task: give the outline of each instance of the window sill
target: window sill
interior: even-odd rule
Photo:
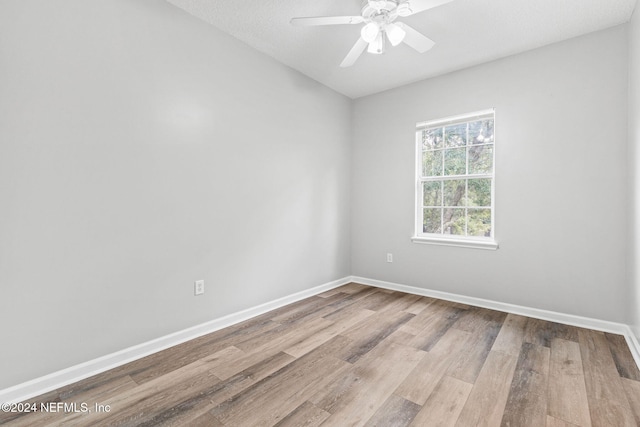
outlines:
[[[463,239],[431,237],[415,236],[411,238],[413,243],[437,245],[461,247],[468,248],[490,250],[496,250],[499,248],[498,243],[494,241]]]

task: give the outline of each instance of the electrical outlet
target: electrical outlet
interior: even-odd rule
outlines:
[[[387,261],[388,263],[392,263],[393,261],[393,254],[391,253],[387,253]]]
[[[194,294],[196,295],[200,295],[204,294],[205,289],[204,286],[204,280],[196,280],[194,284]]]

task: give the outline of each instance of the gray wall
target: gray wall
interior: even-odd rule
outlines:
[[[257,52],[161,0],[62,0],[0,1],[0,322],[3,326],[0,356],[0,389],[200,323],[349,275],[350,100]],[[193,281],[206,279],[206,295],[193,297]]]
[[[626,261],[627,223],[627,41],[626,26],[621,26],[354,101],[353,114],[352,271],[354,275],[554,311],[619,322],[628,322]],[[414,147],[416,122],[491,108],[496,108],[496,237],[501,249],[494,251],[415,244],[410,241],[414,222]],[[386,263],[385,253],[394,253],[394,263]]]
[[[637,268],[640,264],[640,153],[640,97],[640,6],[636,6],[632,19],[628,26],[629,56],[629,141],[630,153],[629,157],[631,164],[630,170],[631,174],[630,178],[631,198],[634,202],[629,204],[631,209],[630,216],[630,228],[633,232],[630,236],[631,242],[629,263],[630,275],[630,296],[629,301],[631,317],[631,326],[640,341],[640,273]]]

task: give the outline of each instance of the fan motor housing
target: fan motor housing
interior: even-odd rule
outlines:
[[[396,10],[399,2],[392,0],[366,0],[363,2],[362,15],[366,22],[375,21],[381,21],[392,22],[397,16]]]

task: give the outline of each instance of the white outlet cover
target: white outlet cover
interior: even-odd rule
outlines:
[[[195,295],[199,295],[204,294],[204,280],[199,280],[194,283],[194,291]]]

